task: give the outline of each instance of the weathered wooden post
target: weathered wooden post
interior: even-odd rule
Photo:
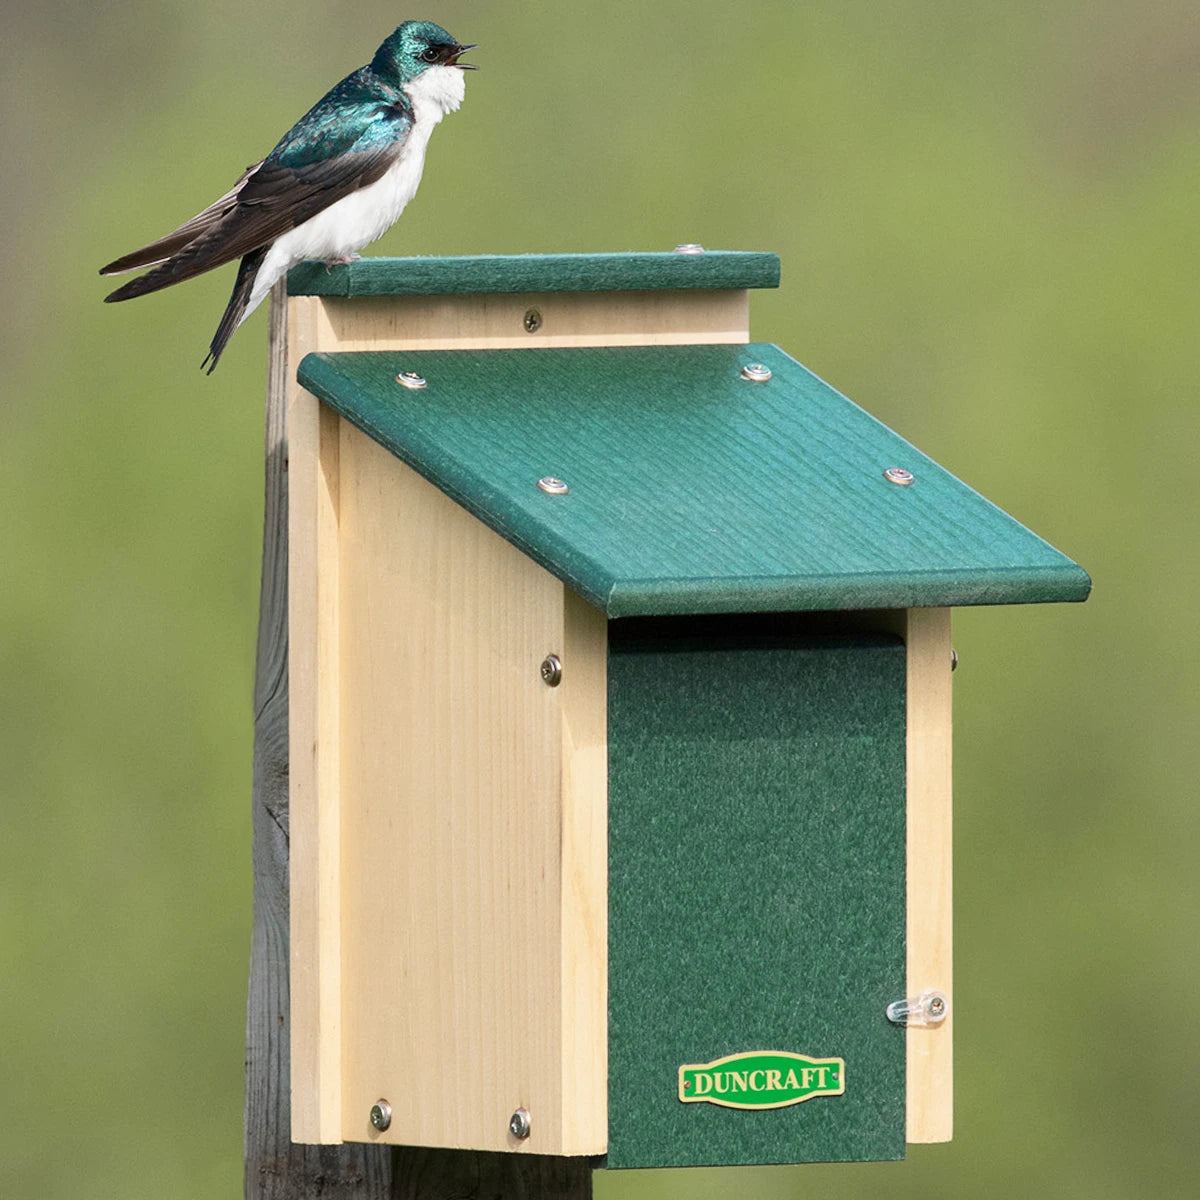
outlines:
[[[749,344],[747,288],[777,285],[774,255],[690,252],[671,254],[363,261],[335,271],[297,268],[273,315],[271,417],[287,406],[290,593],[290,805],[281,793],[285,696],[279,468],[268,516],[256,771],[256,865],[277,887],[261,893],[251,1005],[247,1182],[291,1175],[294,1197],[322,1171],[322,1194],[444,1196],[488,1179],[480,1194],[586,1196],[592,1168],[903,1158],[905,1142],[948,1140],[951,1128],[950,606],[1084,599],[1087,574],[772,346]],[[282,986],[281,859],[290,849],[290,997]],[[271,1112],[256,1111],[262,1043],[273,1051]],[[291,1138],[279,1122],[289,1084]]]

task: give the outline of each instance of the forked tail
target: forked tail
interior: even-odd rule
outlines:
[[[221,355],[245,313],[257,274],[270,246],[263,246],[245,255],[241,260],[231,296],[211,343],[209,352],[201,366],[211,375]]]

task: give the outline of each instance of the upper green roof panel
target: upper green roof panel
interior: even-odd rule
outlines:
[[[309,354],[300,364],[299,382],[612,617],[665,614],[888,608],[1085,600],[1091,585],[1086,572],[778,349],[761,344],[645,347]],[[773,374],[766,383],[744,379],[743,366],[762,362]],[[538,489],[542,477],[558,477],[570,487],[564,496]],[[400,372],[416,372],[428,382],[420,391],[397,383]],[[891,483],[883,472],[896,466],[912,473],[911,484]]]
[[[705,251],[701,253],[536,254],[505,256],[366,258],[327,270],[322,262],[305,262],[289,271],[288,292],[293,295],[350,296],[406,295],[445,295],[495,293],[623,291],[677,289],[742,289],[779,287],[780,261],[776,254],[763,252]]]

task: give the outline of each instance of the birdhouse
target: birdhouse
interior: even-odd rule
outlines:
[[[272,387],[287,389],[289,418],[292,1133],[299,1143],[369,1142],[597,1157],[611,1168],[897,1159],[909,1142],[948,1140],[951,1128],[951,607],[1085,599],[1085,572],[774,346],[749,342],[748,290],[779,284],[776,256],[682,248],[677,253],[378,260],[294,269],[273,323]]]

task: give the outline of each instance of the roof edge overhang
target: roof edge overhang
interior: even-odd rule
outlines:
[[[289,295],[322,296],[444,295],[704,289],[715,290],[778,288],[781,271],[779,255],[768,252],[706,250],[702,252],[645,252],[407,257],[370,257],[328,268],[321,262],[307,261],[291,269],[287,278]]]
[[[771,345],[736,346],[322,353],[305,356],[297,374],[302,386],[611,618],[732,613],[795,613],[1084,601],[1092,588],[1087,572]],[[572,481],[570,495],[556,502],[533,485],[547,464],[562,468]],[[738,363],[750,358],[772,364],[772,390],[738,380]],[[877,468],[895,460],[911,464],[919,479],[912,487],[894,487]],[[705,486],[697,493],[685,470],[654,472],[669,456],[706,467]],[[738,548],[743,538],[761,544],[780,569],[765,575]],[[426,392],[396,388],[397,372],[417,367],[433,381]],[[660,419],[644,419],[657,387],[676,387]],[[778,493],[748,485],[747,465],[775,480]],[[803,550],[791,570],[772,548],[791,544]],[[827,549],[809,554],[807,545],[819,538]],[[836,538],[827,529],[833,512],[840,522]],[[880,562],[864,570],[864,556]]]
[[[767,613],[870,610],[933,607],[959,607],[1042,603],[1083,602],[1091,592],[1091,579],[1081,567],[1068,561],[1060,567],[1020,568],[1010,570],[912,573],[903,575],[881,574],[810,576],[790,579],[682,580],[625,580],[611,589],[602,606],[609,618],[672,615],[709,615],[732,612]]]

